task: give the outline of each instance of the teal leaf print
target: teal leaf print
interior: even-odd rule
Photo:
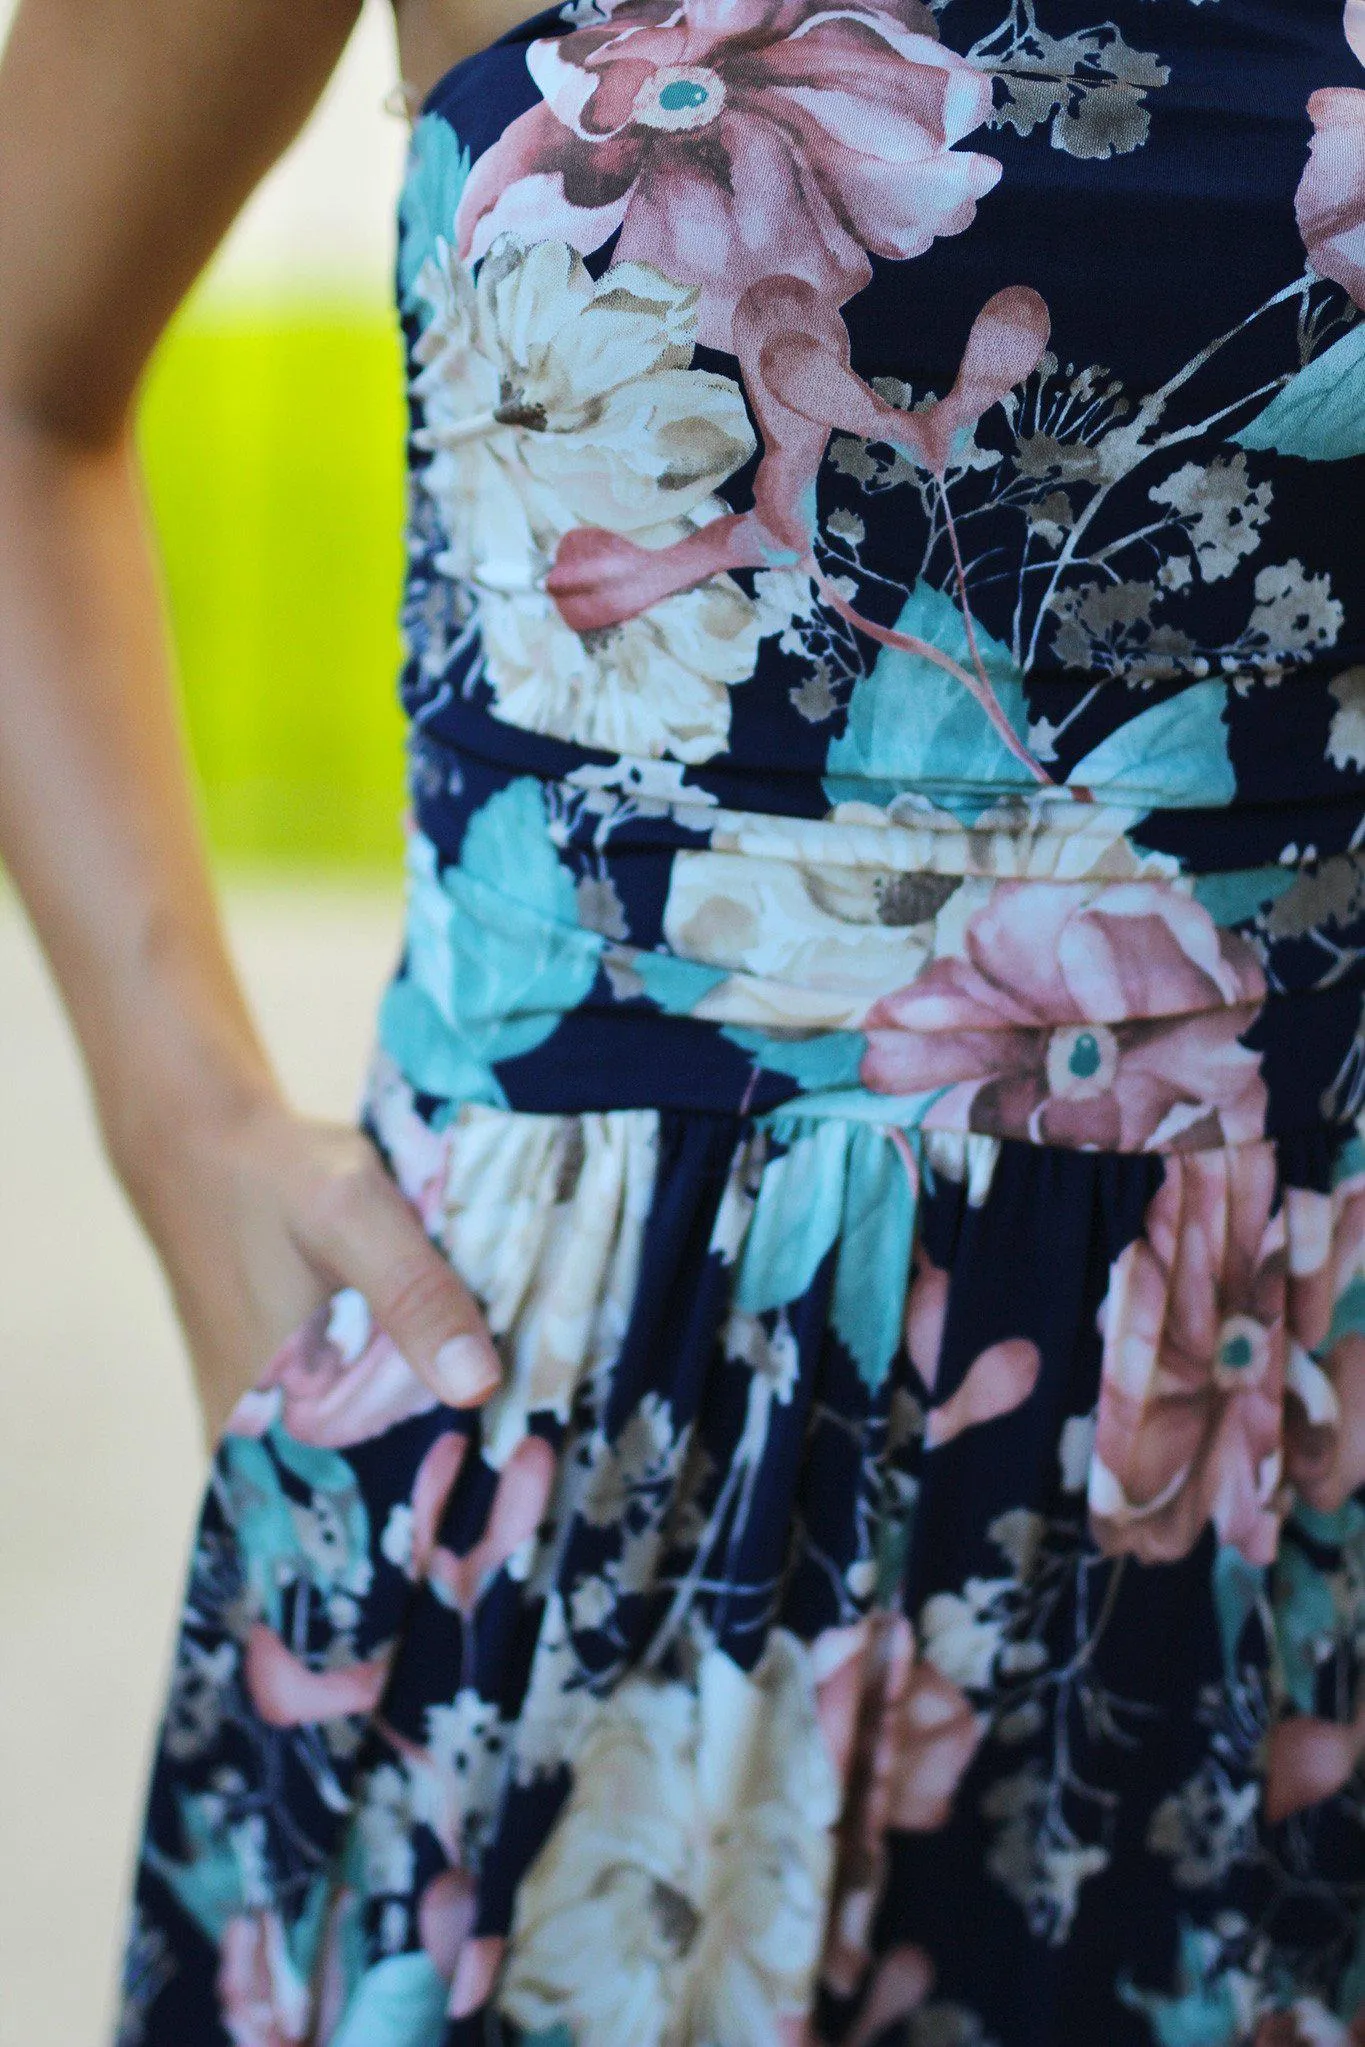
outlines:
[[[218,1481],[225,1511],[232,1522],[254,1609],[276,1631],[282,1626],[282,1588],[301,1578],[327,1593],[341,1587],[363,1593],[371,1577],[369,1517],[353,1470],[337,1452],[300,1444],[276,1426],[265,1440],[226,1436],[220,1453]],[[306,1546],[301,1539],[299,1514],[282,1489],[271,1450],[283,1466],[326,1501],[325,1538]]]
[[[277,1425],[271,1428],[266,1440],[282,1466],[327,1501],[327,1541],[313,1544],[307,1558],[307,1577],[325,1593],[341,1588],[359,1592],[367,1590],[371,1572],[370,1553],[371,1530],[368,1513],[353,1468],[337,1451],[298,1442]]]
[[[299,1551],[297,1527],[273,1462],[262,1441],[231,1435],[225,1437],[219,1457],[217,1480],[226,1514],[232,1524],[254,1609],[273,1628],[280,1628],[282,1585],[298,1573]]]
[[[1220,681],[1201,681],[1130,719],[1114,731],[1076,765],[1068,777],[1069,784],[1090,789],[1100,798],[1146,808],[1224,806],[1232,801],[1237,790],[1228,750],[1226,722],[1227,686]]]
[[[386,993],[380,1012],[380,1040],[415,1088],[438,1097],[506,1106],[493,1067],[544,1044],[566,1012],[584,1000],[596,976],[604,938],[578,925],[575,887],[550,838],[540,784],[527,776],[496,793],[469,821],[457,864],[440,872],[434,846],[415,833],[409,852],[408,947],[405,973]]]
[[[332,2047],[412,2047],[412,2043],[439,2037],[447,1998],[447,1986],[437,1967],[423,1951],[390,1956],[369,1969],[361,1980],[332,2039]]]
[[[1312,1542],[1334,1547],[1359,1546],[1365,1564],[1365,1507],[1353,1498],[1347,1500],[1342,1507],[1332,1512],[1316,1510],[1301,1502],[1295,1504],[1292,1520]]]
[[[1365,1333],[1365,1278],[1356,1273],[1335,1301],[1332,1323],[1323,1349],[1329,1349],[1344,1336]]]
[[[793,1138],[784,1152],[767,1162],[745,1243],[734,1292],[735,1306],[755,1315],[799,1299],[809,1287],[820,1264],[836,1241],[842,1220],[847,1133],[833,1120]]]
[[[902,1157],[883,1130],[863,1125],[851,1133],[842,1230],[833,1292],[832,1323],[870,1392],[877,1392],[900,1346],[905,1277],[909,1273],[916,1208],[915,1192]]]
[[[869,675],[855,683],[844,732],[829,745],[824,790],[832,803],[850,800],[887,804],[904,788],[929,787],[946,807],[970,822],[1006,788],[1035,788],[975,700],[958,680],[922,657],[884,648]],[[929,642],[966,667],[973,665],[962,613],[949,595],[922,581],[916,585],[896,622],[896,630]],[[1027,715],[1022,676],[1010,653],[976,622],[975,631],[982,663],[998,701],[1013,729],[1026,741]]]
[[[838,1243],[831,1307],[832,1325],[871,1391],[880,1385],[900,1343],[904,1280],[909,1268],[916,1202],[905,1166],[895,1146],[878,1126],[823,1120],[788,1141],[788,1149],[771,1160],[765,1169],[736,1281],[734,1300],[739,1309],[756,1315],[797,1301],[808,1291],[823,1260]],[[876,1275],[899,1276],[882,1285]]]
[[[1235,1679],[1238,1647],[1247,1622],[1260,1608],[1264,1599],[1265,1571],[1247,1561],[1233,1544],[1220,1544],[1216,1556],[1213,1571],[1213,1592],[1225,1672],[1230,1683]]]
[[[286,1942],[291,1960],[302,1978],[307,1982],[312,1976],[327,1923],[329,1909],[334,1902],[334,1884],[326,1873],[315,1878],[310,1885],[299,1917],[285,1928]]]
[[[728,977],[724,969],[708,966],[701,962],[682,959],[666,953],[654,953],[641,950],[628,952],[629,964],[643,984],[646,997],[668,1015],[690,1015],[709,992]]]
[[[344,1457],[333,1449],[298,1441],[279,1426],[271,1428],[267,1439],[282,1465],[303,1483],[317,1490],[346,1495],[356,1490],[355,1473]]]
[[[793,1078],[803,1090],[812,1091],[856,1086],[866,1041],[862,1033],[839,1031],[808,1038],[776,1038],[756,1030],[728,1026],[722,1034],[751,1056],[760,1068]]]
[[[1228,928],[1254,918],[1261,909],[1287,891],[1298,878],[1294,867],[1274,865],[1198,876],[1194,886],[1194,898],[1208,913],[1217,926]]]
[[[1361,321],[1293,376],[1260,414],[1230,438],[1246,449],[1271,451],[1315,461],[1337,461],[1365,454],[1365,321]]]
[[[221,1818],[222,1802],[214,1796],[192,1796],[181,1793],[176,1796],[181,1834],[189,1853],[186,1862],[174,1861],[149,1843],[146,1852],[148,1863],[213,1945],[217,1945],[228,1920],[245,1908],[240,1866]]]
[[[1290,1702],[1301,1713],[1313,1713],[1316,1708],[1317,1679],[1323,1644],[1331,1641],[1336,1626],[1336,1611],[1330,1575],[1319,1568],[1297,1543],[1283,1543],[1275,1565],[1273,1582],[1275,1638],[1279,1653],[1282,1682]],[[1302,1526],[1305,1516],[1296,1512],[1295,1520]]]
[[[437,257],[437,239],[453,245],[455,238],[455,216],[471,166],[470,151],[461,145],[450,124],[437,114],[425,114],[416,122],[411,137],[406,174],[399,202],[398,282],[403,305],[410,312],[428,304],[417,283],[426,260]]]
[[[1333,1171],[1333,1181],[1334,1185],[1365,1170],[1365,1141],[1353,1133],[1344,1143],[1334,1162]]]
[[[1186,1925],[1181,1929],[1179,1971],[1181,1994],[1173,1998],[1142,1989],[1123,1979],[1116,1985],[1121,2002],[1144,2014],[1158,2047],[1231,2047],[1245,2038],[1239,2010],[1238,1987],[1231,1970],[1215,1971],[1222,1949],[1217,1937]]]
[[[871,1124],[897,1128],[904,1132],[919,1128],[934,1105],[951,1091],[947,1086],[905,1095],[882,1094],[860,1086],[856,1088],[830,1088],[804,1094],[800,1101],[769,1112],[762,1120],[768,1127],[777,1128],[794,1114],[804,1117],[837,1118],[850,1123]]]
[[[411,982],[397,981],[384,994],[380,1014],[380,1037],[412,1083],[423,1092],[448,1101],[465,1101],[506,1108],[506,1095],[485,1061],[451,1035],[449,1023],[433,1000]]]

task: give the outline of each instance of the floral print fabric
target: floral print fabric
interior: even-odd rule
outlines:
[[[297,1334],[236,1411],[217,1456],[195,1549],[137,1881],[120,2047],[1109,2047],[1346,2047],[1365,2042],[1365,585],[1365,15],[1360,0],[1122,0],[1078,14],[1035,0],[570,0],[448,74],[415,122],[396,277],[412,375],[405,696],[413,724],[407,939],[381,1014],[363,1121],[428,1231],[485,1304],[506,1379],[478,1414],[440,1408],[349,1293]]]

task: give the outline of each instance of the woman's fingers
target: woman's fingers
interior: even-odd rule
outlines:
[[[310,1203],[302,1248],[317,1257],[340,1283],[355,1287],[366,1299],[376,1320],[414,1369],[445,1404],[461,1406],[480,1404],[495,1391],[502,1377],[500,1361],[477,1302],[425,1234],[421,1224],[364,1139],[357,1157],[329,1175]]]

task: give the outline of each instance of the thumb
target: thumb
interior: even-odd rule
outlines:
[[[376,1157],[371,1167],[346,1178],[314,1225],[314,1247],[340,1282],[354,1287],[365,1297],[375,1320],[411,1366],[444,1404],[459,1406],[481,1405],[497,1389],[503,1375],[500,1361],[477,1301],[426,1235],[415,1214]]]

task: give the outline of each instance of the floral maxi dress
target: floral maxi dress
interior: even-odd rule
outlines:
[[[289,1342],[236,1412],[217,1453],[196,1542],[138,1874],[120,2047],[1361,2047],[1365,1999],[1365,0],[1117,0],[737,0],[570,0],[448,73],[415,120],[396,271],[412,406],[404,699],[412,722],[407,935],[381,1014],[362,1118],[399,1185],[486,1309],[506,1378],[481,1412],[441,1408],[349,1292]]]

